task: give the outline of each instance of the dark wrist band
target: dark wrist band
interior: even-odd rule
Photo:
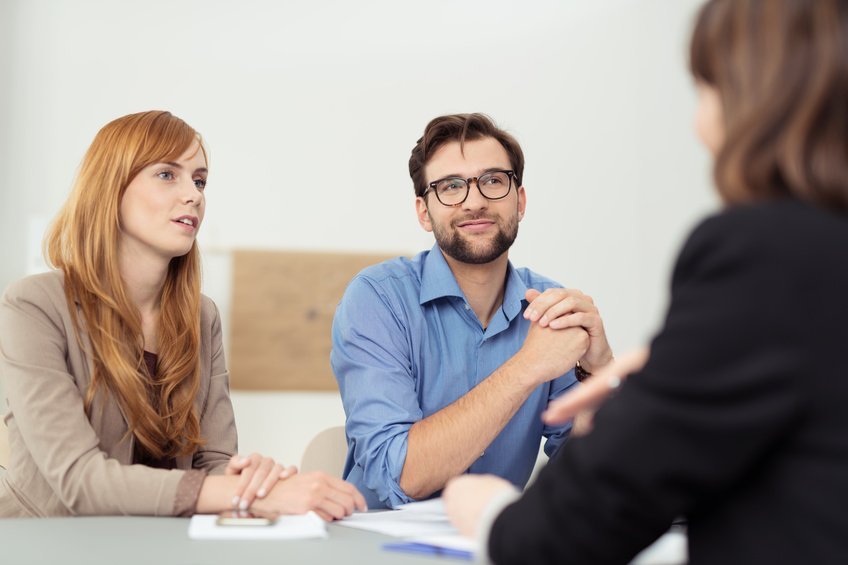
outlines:
[[[582,382],[586,379],[591,376],[591,373],[587,371],[582,367],[578,361],[575,366],[574,370],[576,378],[578,382]]]

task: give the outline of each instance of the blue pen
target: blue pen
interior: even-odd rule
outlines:
[[[381,547],[386,550],[429,555],[442,558],[448,558],[459,559],[468,561],[472,560],[472,552],[452,548],[448,548],[432,545],[419,543],[405,542],[399,543],[387,543]]]

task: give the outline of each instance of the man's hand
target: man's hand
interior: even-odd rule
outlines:
[[[581,327],[586,330],[590,339],[589,346],[584,356],[579,359],[582,367],[589,372],[593,373],[610,362],[613,358],[612,352],[606,337],[602,319],[591,297],[576,289],[551,288],[541,293],[534,289],[529,289],[524,296],[529,303],[524,314],[525,318],[543,327],[558,329]]]
[[[443,493],[443,498],[446,512],[451,521],[461,534],[467,537],[475,537],[483,511],[492,499],[501,492],[515,491],[515,487],[507,481],[493,475],[463,475],[449,481]]]
[[[365,499],[353,485],[340,479],[319,471],[293,475],[285,480],[279,481],[263,499],[255,501],[254,505],[258,510],[286,514],[302,514],[312,510],[327,522],[351,515],[354,511],[367,511]]]
[[[574,434],[583,435],[591,430],[592,417],[595,411],[619,385],[628,375],[641,369],[647,361],[649,356],[649,349],[643,348],[631,352],[617,359],[586,380],[578,387],[573,388],[549,404],[548,408],[542,416],[544,422],[551,425],[559,425],[573,418],[578,418],[579,422],[575,420]]]
[[[585,355],[590,343],[589,335],[583,328],[577,327],[568,328],[563,330],[556,330],[549,327],[541,327],[537,322],[531,325],[524,343],[513,359],[520,363],[523,373],[531,378],[534,386],[554,379],[564,374],[573,368],[578,360]]]

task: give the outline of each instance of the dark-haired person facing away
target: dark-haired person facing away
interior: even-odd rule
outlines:
[[[331,361],[340,389],[347,417],[348,455],[344,476],[364,494],[370,508],[394,506],[435,495],[451,477],[464,473],[493,473],[524,487],[534,466],[542,437],[548,437],[545,450],[550,455],[566,437],[571,425],[543,426],[539,416],[551,400],[576,383],[574,367],[579,360],[583,371],[596,371],[612,358],[598,311],[590,298],[577,290],[560,288],[558,284],[527,269],[513,267],[507,257],[526,209],[526,192],[522,184],[524,156],[515,139],[481,113],[442,116],[431,121],[413,149],[409,163],[419,224],[435,236],[436,245],[411,259],[399,258],[363,270],[349,285],[334,318]]]
[[[848,311],[848,3],[844,0],[711,0],[701,10],[691,43],[691,67],[699,90],[698,134],[715,158],[714,177],[725,208],[699,225],[685,244],[674,270],[670,308],[664,325],[647,354],[612,364],[551,406],[546,422],[560,421],[606,397],[619,376],[632,373],[620,390],[598,410],[590,434],[571,440],[522,497],[496,477],[463,477],[448,485],[445,495],[449,514],[464,533],[479,535],[494,563],[625,563],[668,528],[674,516],[685,515],[689,521],[689,555],[691,564],[848,564]]]

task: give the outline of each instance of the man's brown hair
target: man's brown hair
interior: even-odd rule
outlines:
[[[425,165],[437,149],[449,142],[458,141],[462,151],[465,141],[471,141],[489,137],[496,139],[505,149],[509,157],[512,169],[515,174],[515,184],[521,186],[523,176],[524,156],[520,146],[514,137],[497,126],[489,116],[479,113],[440,116],[430,121],[427,125],[423,135],[412,150],[409,162],[409,170],[416,196],[423,196],[428,186],[424,171]]]

